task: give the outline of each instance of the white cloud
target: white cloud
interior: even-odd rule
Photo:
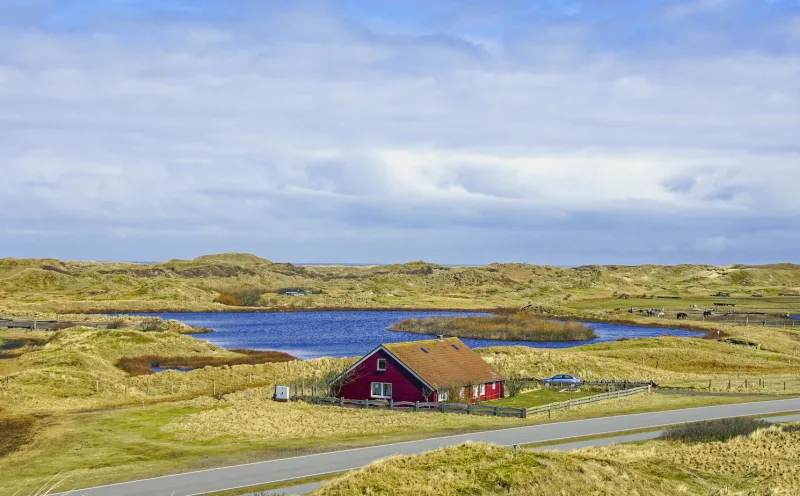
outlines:
[[[563,230],[564,241],[581,239],[605,222],[660,223],[676,239],[671,245],[691,246],[699,254],[724,253],[731,247],[722,231],[695,243],[696,230],[684,231],[679,224],[734,218],[779,223],[799,212],[800,152],[800,55],[795,51],[688,52],[653,58],[593,45],[598,33],[587,23],[521,33],[507,41],[468,34],[418,36],[407,30],[367,31],[342,21],[331,11],[306,7],[239,25],[205,25],[177,22],[130,33],[95,27],[95,31],[49,32],[29,28],[0,30],[0,194],[18,208],[0,209],[0,222],[21,233],[54,229],[79,234],[99,226],[127,236],[166,231],[200,237],[180,250],[213,251],[217,245],[209,240],[223,232],[252,252],[264,232],[281,239],[279,253],[291,258],[294,237],[335,238],[345,232],[359,233],[391,259],[406,258],[394,238],[411,229],[447,229],[456,238],[499,226],[537,238],[538,221]],[[645,258],[664,243],[659,234],[648,233],[638,254]],[[616,250],[613,236],[584,257],[610,257]],[[354,261],[344,248],[332,256],[330,243],[311,257]],[[477,246],[464,257],[485,262],[489,248]],[[25,241],[5,248],[26,253]],[[720,1],[692,6],[718,9]],[[159,253],[166,259],[174,255],[166,245]]]

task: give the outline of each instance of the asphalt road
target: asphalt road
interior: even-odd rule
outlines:
[[[574,421],[481,432],[325,453],[180,474],[92,488],[62,494],[94,496],[193,496],[216,491],[254,486],[356,469],[388,456],[416,454],[446,446],[458,445],[468,441],[493,443],[498,445],[533,444],[571,438],[658,427],[667,425],[736,416],[769,415],[800,411],[800,398],[794,399],[705,407]]]

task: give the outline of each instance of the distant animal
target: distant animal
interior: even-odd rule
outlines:
[[[714,313],[710,310],[705,310],[703,313],[703,317],[705,318],[709,317]]]
[[[683,320],[688,318],[688,314],[683,312],[679,312],[678,314],[677,312],[677,319],[679,320]]]
[[[661,318],[663,318],[665,315],[666,314],[662,311],[658,313],[658,317]]]

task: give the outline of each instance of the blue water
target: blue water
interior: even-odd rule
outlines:
[[[152,369],[155,372],[159,372],[163,371],[170,370],[181,372],[189,372],[195,369],[191,368],[179,367],[165,367],[153,366]]]
[[[228,349],[239,348],[282,351],[302,359],[324,357],[360,356],[383,343],[431,339],[431,336],[391,331],[387,329],[391,324],[410,318],[420,318],[432,316],[449,316],[482,315],[467,312],[393,311],[310,311],[304,312],[269,313],[172,313],[150,314],[167,319],[175,319],[194,326],[214,329],[213,333],[194,336]],[[530,342],[485,340],[463,338],[464,342],[471,347],[522,345],[540,348],[563,348],[628,338],[657,337],[663,335],[691,337],[702,336],[702,333],[666,328],[653,328],[586,322],[599,336],[593,340],[577,342]]]

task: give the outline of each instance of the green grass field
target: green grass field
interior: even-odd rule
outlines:
[[[524,392],[516,396],[487,402],[486,404],[495,406],[521,408],[528,408],[579,398],[600,394],[599,391],[580,390],[565,392],[561,392],[556,388],[545,388],[543,389]]]

